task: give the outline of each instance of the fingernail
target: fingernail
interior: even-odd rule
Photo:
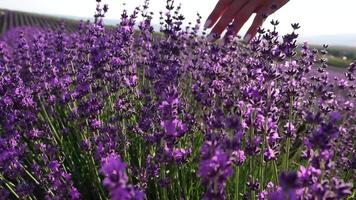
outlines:
[[[249,42],[251,38],[251,35],[249,34],[247,34],[244,38],[243,40],[246,42]]]
[[[207,36],[207,40],[210,42],[214,40],[214,35],[215,34],[211,33]]]
[[[209,28],[209,27],[211,24],[211,20],[207,20],[204,25],[204,28]]]

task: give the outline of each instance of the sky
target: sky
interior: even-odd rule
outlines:
[[[356,27],[353,20],[356,19],[356,0],[289,0],[291,1],[266,20],[276,19],[281,22],[278,29],[282,33],[287,33],[291,31],[291,23],[299,22],[301,26],[299,33],[302,36],[328,35],[341,34],[356,34]],[[0,8],[25,11],[45,14],[73,16],[87,18],[91,17],[95,10],[96,4],[95,0],[0,0]],[[197,12],[199,12],[203,18],[203,24],[219,0],[175,0],[175,2],[182,5],[182,12],[186,18],[186,22],[190,21],[195,22]],[[119,19],[121,13],[124,7],[122,3],[126,3],[125,7],[128,11],[132,11],[135,7],[142,4],[143,0],[102,0],[103,3],[109,4],[109,10],[106,18],[115,19]],[[150,9],[156,14],[152,23],[159,24],[159,16],[158,12],[165,9],[165,0],[151,0]],[[252,17],[245,25],[240,33],[243,34],[252,22]],[[270,28],[269,24],[265,23],[264,28]]]

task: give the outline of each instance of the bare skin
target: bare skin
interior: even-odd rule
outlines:
[[[243,39],[248,42],[256,35],[258,29],[263,23],[267,17],[277,10],[285,5],[289,0],[219,0],[217,4],[205,23],[204,28],[212,28],[211,34],[215,34],[220,36],[230,23],[232,22],[232,34],[235,35],[239,32],[242,27],[251,16],[253,13],[257,13],[255,17],[252,24]]]

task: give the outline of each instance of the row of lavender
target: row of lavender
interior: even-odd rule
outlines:
[[[319,52],[309,49],[307,43],[296,53],[297,24],[293,25],[293,32],[280,38],[275,30],[267,31],[260,29],[259,34],[250,44],[242,44],[229,37],[224,46],[207,40],[199,35],[200,17],[194,27],[182,27],[183,15],[179,14],[180,6],[175,7],[172,0],[167,0],[166,13],[161,13],[161,35],[154,34],[151,22],[153,13],[148,12],[148,1],[129,16],[125,10],[121,17],[121,21],[115,30],[106,30],[101,21],[108,9],[107,5],[98,4],[95,24],[82,23],[76,33],[55,32],[29,28],[8,32],[0,44],[0,199],[203,199],[335,199],[355,197],[354,186],[356,162],[355,149],[356,116],[355,63],[349,66],[344,79],[332,78],[327,72],[327,62],[323,56],[328,49]],[[139,16],[143,18],[139,26],[140,32],[135,32],[134,27]],[[309,75],[315,67],[319,72],[315,75]],[[275,28],[279,22],[271,21]]]
[[[16,27],[27,26],[31,26],[45,28],[49,28],[53,30],[55,30],[59,29],[61,24],[61,20],[55,17],[47,16],[43,15],[31,14],[23,12],[6,10],[0,8],[0,34],[2,34],[9,30]],[[65,20],[63,22],[66,26],[66,30],[71,31],[75,31],[77,26],[77,24],[75,21]]]

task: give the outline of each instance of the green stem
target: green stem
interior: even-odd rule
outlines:
[[[251,131],[250,138],[250,143],[253,144],[254,136],[254,125],[253,127],[252,123],[254,123],[256,116],[256,111],[253,111],[251,122],[251,127],[250,126]],[[250,173],[252,177],[252,183],[255,179],[254,178],[253,167],[254,169],[254,160],[252,154],[250,157]],[[254,200],[255,200],[255,191],[251,190],[251,199]]]
[[[275,177],[275,182],[276,180],[277,185],[279,185],[278,174],[278,170],[277,165],[275,160],[273,160],[273,169]]]
[[[289,159],[290,145],[290,137],[288,137],[286,143],[286,148],[285,163],[285,171],[287,171],[289,167]]]
[[[28,176],[38,185],[40,184],[38,180],[23,166],[22,167]]]
[[[287,136],[286,147],[285,163],[285,167],[284,170],[287,171],[289,167],[289,161],[290,145],[291,141],[289,140],[291,140],[290,136]],[[292,123],[293,113],[293,109],[294,99],[292,95],[290,98],[289,108],[290,106],[289,111],[289,123]]]
[[[264,186],[264,173],[265,169],[264,158],[264,154],[265,153],[261,152],[260,163],[261,161],[260,166],[260,182],[262,186],[261,188],[265,187]],[[263,138],[262,149],[263,151],[266,147],[267,145],[269,148],[269,145],[266,138],[268,126],[267,121],[266,119],[265,126],[265,130],[263,132]]]
[[[163,200],[168,199],[167,193],[167,189],[164,185],[161,189],[162,189],[163,199],[165,199]],[[164,165],[161,170],[161,175],[163,180],[165,180],[165,172],[166,174],[165,170],[166,170]]]
[[[54,137],[54,142],[55,140],[56,144],[60,144],[61,140],[61,139],[57,131],[52,122],[52,121],[49,116],[47,112],[45,107],[40,98],[40,96],[38,96],[38,99],[45,118],[49,124],[54,134],[53,133]]]
[[[239,198],[239,182],[240,168],[238,165],[235,173],[235,184],[234,184],[236,188],[235,193],[235,197],[234,199],[238,200]]]
[[[0,176],[0,180],[4,182],[5,185],[16,198],[19,199],[19,197],[15,191],[12,187],[15,187],[15,185],[11,182],[7,180],[1,175]]]

